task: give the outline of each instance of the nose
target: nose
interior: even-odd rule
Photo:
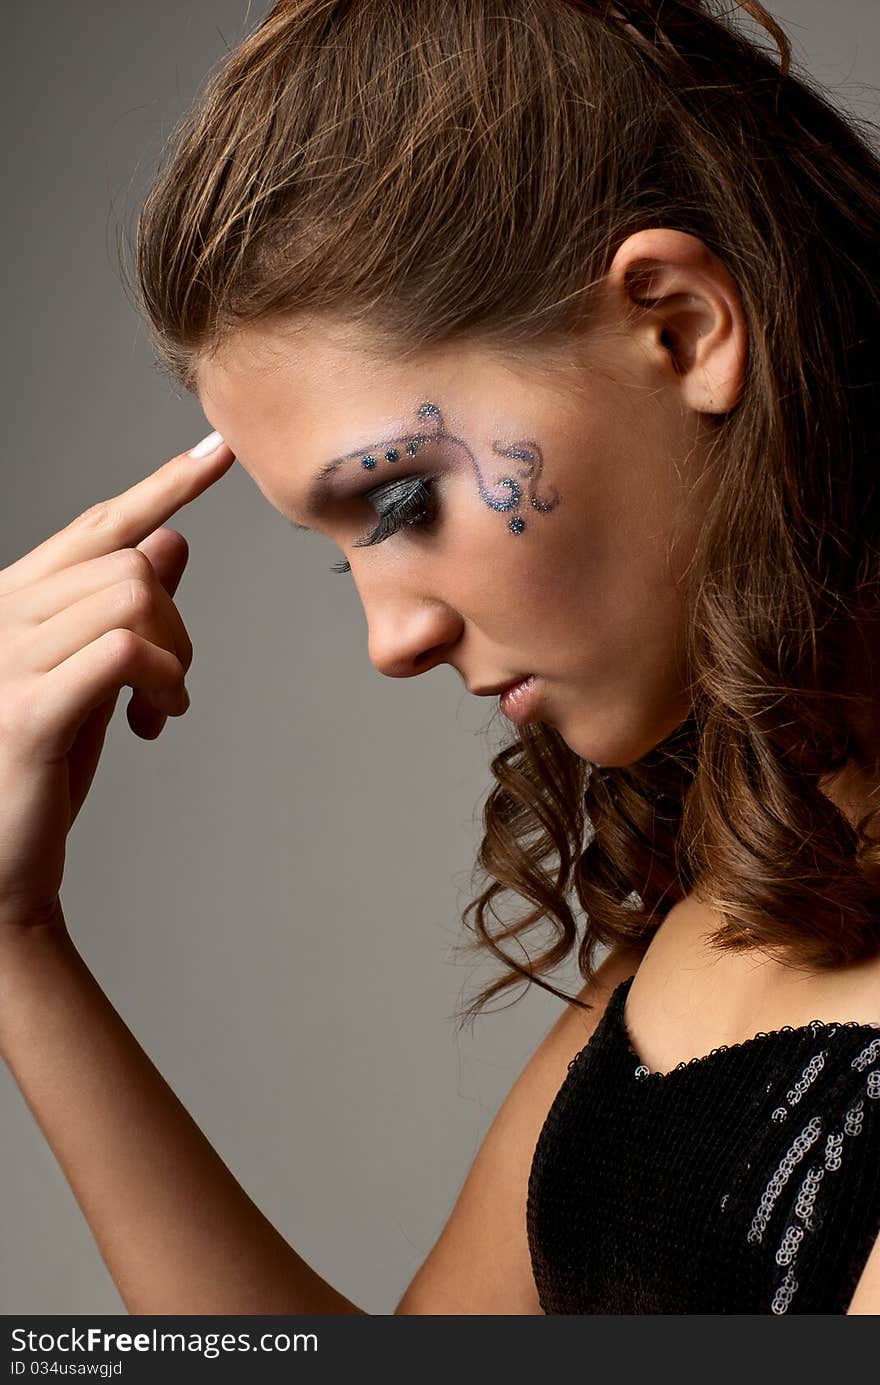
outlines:
[[[451,607],[436,601],[414,601],[405,604],[397,603],[366,613],[369,631],[368,646],[370,660],[377,671],[389,677],[399,678],[416,676],[442,663],[450,661],[451,651],[462,636],[462,619]]]

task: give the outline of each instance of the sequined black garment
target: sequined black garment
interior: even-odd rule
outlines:
[[[633,976],[616,987],[590,1040],[575,1058],[546,1118],[534,1151],[528,1189],[527,1228],[534,1276],[541,1306],[547,1314],[761,1314],[766,1313],[845,1314],[880,1227],[880,1026],[847,1022],[785,1027],[682,1063],[666,1074],[648,1072],[631,1046],[623,1012]]]

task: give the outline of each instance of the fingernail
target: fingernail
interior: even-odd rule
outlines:
[[[221,434],[217,431],[213,431],[193,447],[189,451],[188,455],[194,458],[201,458],[207,456],[217,450],[224,440]]]

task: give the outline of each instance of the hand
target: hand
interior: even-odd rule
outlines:
[[[181,715],[189,704],[184,681],[193,657],[191,641],[172,598],[188,561],[189,548],[182,534],[159,526],[224,475],[236,458],[223,441],[213,453],[198,460],[184,453],[168,461],[129,490],[94,506],[10,566],[0,570],[0,926],[49,922],[58,916],[67,837],[90,788],[121,687],[133,688],[126,715],[133,732],[147,740],[159,736],[167,714]]]

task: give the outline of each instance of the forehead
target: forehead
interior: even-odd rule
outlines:
[[[198,361],[196,391],[204,404],[234,396],[251,396],[257,391],[267,399],[284,391],[304,396],[308,390],[328,398],[357,393],[360,382],[368,389],[436,392],[441,384],[467,391],[468,381],[491,382],[505,393],[525,385],[568,393],[584,368],[583,349],[567,345],[553,350],[545,345],[504,349],[476,340],[405,347],[362,323],[313,316],[251,325],[228,334],[211,354]]]
[[[207,355],[199,359],[196,372],[196,391],[204,406],[240,407],[256,396],[263,407],[278,395],[304,395],[308,391],[318,389],[328,376],[368,368],[370,358],[367,352],[358,350],[354,341],[328,328],[309,327],[302,323],[296,328],[261,324],[240,329],[228,335]]]
[[[292,327],[259,325],[230,334],[197,368],[196,391],[208,418],[222,417],[229,428],[258,429],[292,427],[313,442],[326,431],[334,436],[323,449],[332,453],[340,451],[339,429],[371,430],[383,417],[408,416],[419,395],[449,388],[462,369],[462,358],[453,352],[436,350],[419,354],[392,351],[377,338],[350,324],[309,320]],[[227,436],[220,422],[215,425]]]

